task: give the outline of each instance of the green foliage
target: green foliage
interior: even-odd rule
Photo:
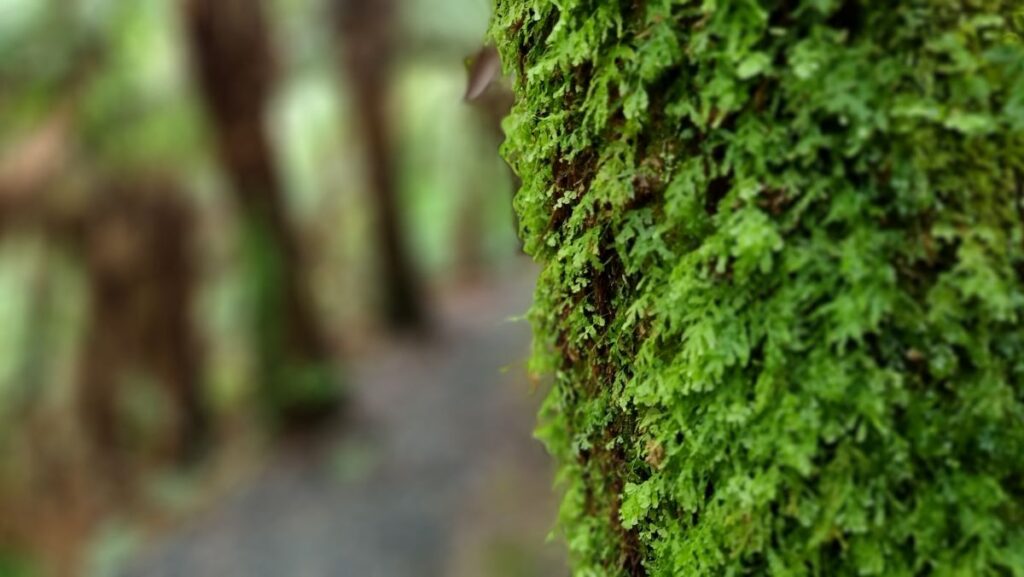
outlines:
[[[186,62],[176,44],[176,3],[163,0],[141,0],[127,3],[114,0],[95,0],[70,4],[63,0],[1,0],[0,9],[0,89],[0,145],[15,143],[28,131],[54,114],[54,110],[73,105],[77,113],[76,137],[91,162],[119,169],[132,165],[151,166],[155,163],[196,163],[203,151],[199,144],[199,119],[188,90]]]
[[[0,549],[0,576],[7,577],[36,577],[39,573],[34,566],[20,554],[13,553],[4,549]]]
[[[492,31],[517,85],[518,103],[507,123],[506,153],[525,183],[516,200],[528,251],[543,264],[532,315],[536,333],[534,368],[556,376],[538,432],[559,460],[566,492],[560,522],[579,576],[654,575],[1024,575],[1024,47],[1024,5],[1015,0],[552,0],[498,0]]]

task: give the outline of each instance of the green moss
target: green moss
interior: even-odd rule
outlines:
[[[532,315],[535,331],[534,369],[556,376],[542,413],[540,434],[559,461],[566,494],[560,517],[577,576],[653,575],[1024,575],[1024,5],[1015,0],[607,0],[498,0],[492,31],[516,80],[518,103],[507,122],[506,155],[524,181],[516,200],[527,250],[543,265]]]

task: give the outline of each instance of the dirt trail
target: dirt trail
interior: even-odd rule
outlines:
[[[261,475],[236,490],[229,498],[144,554],[124,575],[130,577],[542,577],[567,575],[558,544],[545,542],[556,513],[557,501],[550,487],[551,469],[547,455],[531,435],[540,394],[531,395],[524,364],[528,352],[529,330],[525,321],[509,321],[527,310],[532,283],[529,273],[504,288],[463,293],[442,312],[440,336],[427,345],[400,345],[350,366],[355,399],[355,422],[316,448],[300,447],[282,453]]]

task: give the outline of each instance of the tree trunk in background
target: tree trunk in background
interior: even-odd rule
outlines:
[[[378,233],[380,280],[385,298],[384,311],[389,324],[396,329],[421,329],[426,321],[422,291],[407,251],[399,205],[398,166],[389,106],[392,92],[393,68],[399,24],[393,0],[335,0],[335,18],[345,72],[353,100],[353,107],[366,153],[370,191],[376,210],[376,229]]]
[[[502,64],[497,49],[491,45],[485,45],[472,59],[464,100],[472,105],[495,144],[496,149],[500,150],[506,138],[502,122],[509,114],[515,101],[514,93],[506,84],[502,71]],[[510,186],[509,206],[512,207],[512,224],[520,253],[524,247],[520,238],[519,221],[514,206],[514,198],[522,184],[520,179],[511,167],[506,165]]]
[[[132,174],[102,180],[83,194],[57,183],[70,177],[61,165],[44,163],[46,170],[36,173],[45,179],[0,180],[4,208],[0,212],[0,236],[5,242],[18,236],[39,237],[36,273],[29,286],[28,330],[24,333],[15,382],[19,388],[7,392],[7,415],[19,428],[6,442],[23,443],[13,455],[19,474],[6,482],[0,533],[24,540],[57,575],[71,575],[80,562],[78,548],[106,506],[128,507],[141,488],[139,473],[172,465],[193,465],[202,454],[209,439],[209,414],[203,401],[202,358],[193,316],[197,282],[193,249],[197,221],[188,197],[170,177]],[[77,370],[73,376],[73,415],[62,404],[47,403],[47,387],[60,372],[58,334],[66,331],[67,293],[58,290],[58,253],[70,257],[84,272],[86,305],[83,330],[76,344]],[[141,393],[152,399],[143,415],[124,402]]]
[[[315,318],[298,243],[287,218],[284,194],[265,124],[275,73],[269,33],[260,0],[184,0],[186,25],[199,87],[207,106],[224,168],[231,182],[242,217],[250,278],[255,294],[254,327],[265,400],[274,416],[293,423],[335,405],[337,392],[331,369],[331,354]]]
[[[893,2],[795,0],[618,2],[498,0],[493,31],[518,76],[507,155],[524,182],[518,201],[527,250],[542,264],[533,312],[538,366],[556,374],[540,434],[560,461],[566,497],[559,517],[578,576],[858,575],[1024,575],[1024,226],[1024,25],[1017,0]]]
[[[127,446],[139,439],[128,439],[119,406],[127,391],[126,385],[139,386],[141,378],[154,380],[170,411],[171,433],[158,432],[157,449],[160,455],[183,461],[197,456],[208,436],[208,417],[202,401],[202,374],[198,338],[192,321],[193,305],[197,285],[192,242],[196,229],[196,218],[183,191],[161,178],[131,178],[105,183],[94,196],[76,227],[75,237],[86,268],[90,306],[82,353],[81,385],[79,393],[80,413],[101,461],[107,456],[116,469],[109,474],[122,477],[127,471],[119,470]]]
[[[202,450],[208,435],[208,417],[202,401],[201,362],[191,314],[196,285],[191,242],[196,231],[195,219],[187,196],[170,177],[135,175],[103,179],[81,199],[59,187],[74,155],[75,98],[71,97],[37,130],[0,157],[0,235],[21,233],[42,234],[44,244],[71,251],[85,269],[89,301],[88,316],[80,353],[81,369],[77,386],[78,416],[97,458],[112,465],[106,477],[126,482],[125,458],[153,456],[127,454],[126,423],[117,409],[127,382],[134,378],[154,381],[167,404],[170,430],[154,432],[161,459],[188,462]],[[33,287],[29,338],[19,371],[19,380],[24,388],[23,411],[30,411],[48,372],[47,334],[51,327],[52,290],[47,263],[41,262],[37,286]]]

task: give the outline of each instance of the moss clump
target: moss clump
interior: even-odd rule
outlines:
[[[652,575],[1024,575],[1024,5],[1017,0],[619,0],[498,0],[492,32],[516,81],[518,102],[507,124],[506,155],[524,181],[516,200],[527,250],[543,265],[533,312],[536,370],[553,373],[556,381],[542,412],[541,435],[559,460],[566,494],[560,518],[578,576]]]

